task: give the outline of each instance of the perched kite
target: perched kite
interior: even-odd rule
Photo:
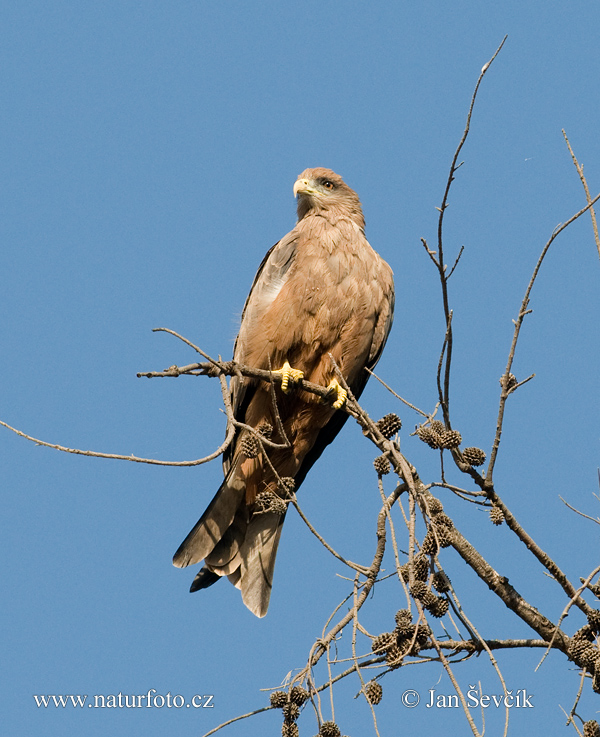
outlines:
[[[394,300],[393,271],[370,246],[364,235],[364,219],[358,195],[332,170],[318,168],[304,170],[292,189],[298,198],[298,222],[295,228],[270,249],[260,266],[244,308],[234,351],[234,362],[283,374],[275,393],[277,410],[290,447],[281,450],[262,446],[251,431],[241,429],[223,458],[225,479],[205,512],[176,552],[173,561],[178,568],[205,561],[189,590],[206,588],[224,576],[240,589],[245,605],[259,618],[266,614],[270,597],[276,553],[285,516],[280,479],[293,478],[297,489],[316,460],[341,429],[348,415],[337,410],[344,405],[346,394],[336,380],[331,354],[356,398],[361,394],[369,376],[364,367],[372,368],[379,359],[392,324]],[[279,432],[270,383],[235,377],[231,381],[231,395],[235,418],[278,443],[285,442]],[[330,388],[331,402],[324,401],[293,386],[302,378]]]

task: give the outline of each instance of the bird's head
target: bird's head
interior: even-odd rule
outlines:
[[[294,185],[293,191],[298,200],[297,211],[299,220],[312,213],[327,211],[349,217],[363,230],[365,224],[360,201],[356,193],[344,182],[342,178],[330,169],[320,168],[307,169],[300,174]]]

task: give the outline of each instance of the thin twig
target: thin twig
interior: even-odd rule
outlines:
[[[510,393],[509,379],[516,350],[517,344],[524,318],[529,312],[528,308],[530,299],[530,295],[544,260],[552,244],[559,234],[588,210],[600,199],[600,193],[585,206],[564,223],[557,226],[541,252],[526,290],[517,319],[514,322],[515,326],[507,364],[502,380],[502,384],[496,430],[486,476],[486,482],[491,488],[494,468],[500,443],[503,425],[506,401]]]
[[[575,715],[577,706],[581,697],[585,680],[585,671],[582,671],[580,678],[580,682],[578,691],[572,708],[569,715],[564,714],[568,717],[565,727],[572,723],[578,733],[581,734],[577,728],[574,722],[573,718]]]
[[[222,385],[223,397],[226,409],[229,405],[228,418],[228,427],[225,441],[212,454],[199,459],[184,461],[167,461],[138,457],[133,455],[111,454],[95,451],[70,448],[38,439],[19,430],[0,420],[0,425],[20,436],[38,445],[73,454],[115,460],[122,460],[153,465],[181,467],[197,466],[211,461],[223,454],[235,436],[235,425],[239,423],[234,419],[227,387]],[[214,377],[235,376],[239,374],[247,377],[277,384],[281,383],[282,375],[267,371],[237,364],[232,361],[228,362],[218,361],[213,359],[192,343],[175,332],[165,328],[157,328],[156,331],[162,331],[173,335],[192,347],[209,360],[209,364],[192,364],[204,372],[200,374]],[[318,396],[328,400],[329,394],[325,387],[303,380],[297,384],[301,390]],[[168,376],[175,377],[181,375],[181,370],[174,366],[164,372],[137,373],[138,377]],[[339,411],[346,411],[352,415],[351,409],[343,407]]]
[[[507,526],[511,529],[529,550],[546,569],[562,588],[569,598],[574,600],[577,607],[587,616],[590,612],[591,608],[581,597],[576,595],[576,589],[567,576],[553,559],[542,549],[520,524],[492,486],[492,488],[487,490],[488,497],[495,507],[499,507],[502,511]]]
[[[378,515],[376,531],[377,542],[375,554],[357,603],[357,612],[363,606],[376,581],[381,565],[386,545],[386,533],[385,529],[386,511],[394,504],[401,492],[401,487],[397,487],[389,496]],[[328,632],[327,636],[313,646],[310,662],[311,667],[315,666],[318,661],[326,651],[329,644],[347,625],[355,617],[352,609]]]
[[[176,337],[194,350],[201,355],[210,362],[217,366],[220,364],[213,359],[201,349],[190,341],[181,335],[174,331],[168,328],[161,328],[154,328],[151,332],[165,332],[172,335]]]
[[[583,165],[580,165],[574,153],[564,128],[562,132],[583,186],[586,196],[587,202],[591,204],[591,197],[588,185],[585,176],[584,177]],[[600,258],[600,236],[594,208],[590,206],[590,212],[595,240],[599,256]]]
[[[432,633],[430,636],[431,641],[443,666],[447,673],[458,696],[467,720],[475,737],[482,737],[483,733],[480,733],[476,726],[468,706],[464,695],[453,672],[451,667],[442,650],[440,644]]]
[[[562,622],[568,614],[569,610],[586,588],[593,578],[600,570],[600,565],[594,569],[582,583],[582,584],[574,593],[563,610],[558,621],[556,626],[558,632]],[[554,641],[554,635],[548,645],[548,647],[542,658],[534,670],[537,671],[543,663],[551,648]]]
[[[492,650],[475,626],[467,616],[459,602],[462,620],[483,647],[487,654],[493,667],[497,674],[503,689],[504,695],[507,696],[508,694],[506,683],[497,661],[492,652]],[[503,737],[506,737],[508,731],[510,710],[505,700],[505,723]],[[454,596],[456,596],[454,590],[453,592]]]
[[[390,528],[390,532],[397,574],[402,581],[401,566],[394,525],[391,513],[391,509],[386,509],[386,515]],[[378,486],[381,498],[384,505],[386,498],[382,478],[378,477]]]
[[[428,417],[427,413],[421,410],[406,400],[398,394],[385,382],[371,370],[367,367],[365,367],[365,370],[385,387],[391,394],[410,408],[424,417]]]
[[[570,509],[581,516],[592,521],[597,524],[600,524],[600,519],[592,517],[582,512],[574,507],[563,499],[563,497],[559,495],[559,497],[564,504]]]
[[[359,626],[358,620],[357,597],[357,589],[358,577],[355,577],[353,589],[353,613],[354,611],[352,634],[352,660],[354,664],[356,672],[361,682],[361,691],[367,700],[371,711],[375,732],[378,737],[380,737],[380,733],[378,729],[377,718],[373,705],[367,695],[366,686],[356,652],[356,637]]]
[[[295,495],[292,495],[291,502],[301,518],[311,532],[328,551],[336,558],[349,567],[365,576],[369,572],[369,568],[365,566],[362,566],[346,559],[334,550],[316,530],[302,511],[298,503]]]
[[[452,358],[453,338],[450,321],[451,315],[449,304],[448,285],[448,276],[445,272],[443,242],[443,225],[444,215],[448,205],[448,197],[456,171],[461,166],[457,162],[462,149],[468,137],[474,107],[479,88],[484,77],[493,62],[502,49],[507,37],[506,35],[490,60],[483,66],[472,96],[464,131],[451,163],[450,171],[439,211],[437,239],[438,245],[437,267],[441,283],[444,313],[447,332],[446,345],[446,355],[444,371],[444,387],[443,392],[440,396],[445,423],[450,428],[449,412],[450,371]]]
[[[449,280],[457,266],[464,251],[464,244],[460,249],[459,253],[452,268],[448,274],[446,276],[446,280]]]
[[[116,460],[121,460],[154,465],[181,467],[197,466],[212,461],[223,453],[227,448],[233,439],[236,429],[232,427],[225,440],[214,452],[207,456],[199,459],[184,461],[166,461],[139,457],[132,455],[109,454],[95,451],[70,448],[57,444],[50,443],[31,436],[13,427],[0,420],[0,425],[29,441],[41,446],[48,447],[63,452],[85,456]]]
[[[219,725],[203,735],[203,737],[209,737],[224,728],[231,724],[236,722],[250,717],[263,712],[273,710],[275,707],[267,706],[253,711],[233,718]]]

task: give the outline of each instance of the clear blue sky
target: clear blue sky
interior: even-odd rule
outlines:
[[[2,296],[0,418],[36,437],[71,447],[174,460],[198,458],[217,447],[225,432],[218,384],[207,379],[141,380],[134,374],[196,360],[189,348],[152,327],[172,327],[214,355],[230,356],[243,303],[262,255],[295,223],[294,180],[305,167],[326,166],[340,172],[363,199],[369,240],[395,270],[397,296],[395,325],[377,372],[407,399],[430,411],[436,403],[435,371],[443,334],[441,303],[433,269],[418,239],[435,240],[437,211],[477,76],[506,33],[509,40],[484,81],[447,214],[446,247],[449,261],[463,244],[466,250],[451,285],[455,313],[454,422],[468,443],[489,450],[512,327],[532,266],[552,230],[586,202],[561,134],[565,127],[595,193],[600,189],[599,7],[590,2],[411,3],[137,1],[0,3],[0,288]],[[269,616],[259,621],[245,609],[236,590],[225,582],[197,595],[187,594],[193,571],[172,568],[171,556],[220,483],[220,462],[192,469],[172,469],[78,457],[38,447],[1,428],[2,528],[2,723],[7,735],[197,735],[233,716],[267,704],[262,688],[277,686],[291,669],[302,666],[328,615],[347,593],[346,571],[323,550],[292,511],[285,522]],[[557,240],[535,288],[515,367],[516,376],[538,375],[510,401],[497,474],[498,491],[520,520],[575,581],[597,565],[597,527],[564,508],[558,496],[597,516],[599,261],[588,216]],[[371,463],[377,453],[350,422],[300,490],[303,510],[333,546],[357,562],[371,560],[379,498]],[[499,660],[509,687],[535,693],[535,709],[513,710],[512,733],[560,734],[579,682],[563,656],[552,655],[537,674],[538,653],[505,653]],[[506,529],[491,527],[486,513],[440,494],[464,535],[535,605],[556,622],[566,602]],[[403,669],[385,678],[380,721],[382,735],[414,734],[418,725],[467,733],[459,710],[405,709],[399,697],[405,689],[453,691],[439,664]],[[153,689],[162,694],[214,694],[213,709],[37,709],[32,694],[139,694]],[[534,636],[478,583],[450,549],[441,557],[473,621],[485,636]],[[426,481],[437,479],[436,455],[410,434],[418,418],[373,383],[364,394],[364,406],[375,417],[397,409],[405,421],[401,447]],[[345,735],[371,735],[371,718],[355,679],[336,687],[336,716]],[[378,588],[364,621],[372,633],[389,629],[402,602],[396,583]],[[478,679],[490,694],[501,687],[482,657],[455,670],[464,690]],[[228,729],[227,736],[279,734],[280,715],[269,713]],[[591,719],[595,704],[586,688],[579,711]],[[309,713],[300,718],[301,735],[317,732]],[[584,622],[574,612],[564,627],[570,634]],[[486,715],[491,734],[502,718],[490,709]]]

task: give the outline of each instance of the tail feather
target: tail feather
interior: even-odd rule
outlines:
[[[276,555],[285,515],[279,515],[272,513],[266,513],[254,517],[249,524],[245,540],[240,550],[242,560],[240,586],[244,603],[257,617],[264,617],[267,612],[271,593]]]
[[[241,589],[241,566],[232,573],[227,576],[228,579],[236,588]]]
[[[241,590],[243,602],[257,617],[264,617],[268,609],[271,593],[276,555],[285,516],[269,512],[252,515],[247,504],[247,480],[237,472],[235,463],[230,469],[226,478],[200,519],[182,543],[172,559],[175,566],[184,567],[204,560],[204,565],[195,578],[190,588],[192,592],[209,587],[222,577],[227,576],[232,584]]]
[[[243,544],[247,532],[248,524],[248,511],[246,506],[243,504],[236,514],[233,521],[219,542],[205,560],[205,564],[220,575],[228,575],[238,568],[241,563],[241,558],[239,554],[240,549]]]
[[[225,534],[232,522],[243,500],[245,489],[242,481],[230,473],[221,486],[200,519],[179,547],[173,558],[173,564],[178,567],[183,567],[200,562],[210,554]]]
[[[194,578],[190,588],[190,592],[194,592],[202,589],[207,588],[217,582],[222,577],[205,567],[203,567]]]

